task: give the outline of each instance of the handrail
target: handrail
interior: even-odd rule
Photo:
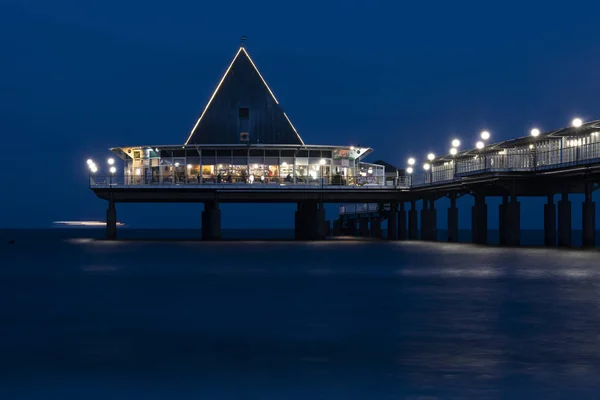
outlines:
[[[432,165],[429,171],[413,175],[410,187],[433,186],[462,180],[463,178],[492,173],[502,173],[537,172],[541,173],[553,170],[567,169],[571,167],[580,166],[600,165],[600,141],[588,144],[571,146],[552,150],[538,151],[535,147],[526,149],[514,149],[508,154],[482,152],[472,158],[453,160],[440,165]]]
[[[240,182],[222,180],[218,182],[206,179],[189,178],[177,179],[172,176],[162,178],[158,177],[102,175],[90,174],[89,183],[90,188],[110,187],[127,188],[195,188],[199,187],[212,188],[223,188],[232,189],[236,188],[259,189],[286,188],[290,189],[297,188],[322,188],[335,189],[369,188],[406,189],[410,186],[410,177],[400,177],[390,181],[386,181],[386,177],[381,176],[371,177],[345,177],[345,179],[334,182],[327,178],[315,179],[294,182],[284,178],[271,178],[264,181],[256,180],[251,183],[247,180]]]

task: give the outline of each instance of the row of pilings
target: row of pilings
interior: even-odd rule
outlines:
[[[423,197],[404,202],[391,203],[385,210],[378,213],[341,217],[333,223],[333,235],[365,236],[382,238],[381,221],[387,219],[387,239],[392,240],[417,240],[434,241],[438,240],[437,229],[437,210],[435,204],[440,197]],[[560,201],[554,202],[555,194],[549,194],[543,208],[544,232],[544,246],[572,247],[572,204],[567,190],[560,194]],[[499,207],[498,217],[499,245],[519,246],[521,242],[521,206],[516,194],[507,194],[502,196],[502,201]],[[471,209],[471,241],[476,244],[488,244],[488,207],[485,193],[469,192],[475,201]],[[594,247],[596,242],[595,231],[595,204],[592,200],[593,185],[586,183],[582,208],[582,247]],[[459,242],[459,210],[456,203],[460,194],[451,193],[446,196],[451,201],[447,210],[447,242]],[[417,203],[421,203],[421,209],[417,210]]]

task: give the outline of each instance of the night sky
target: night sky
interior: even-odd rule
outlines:
[[[428,152],[446,153],[454,136],[472,148],[481,129],[490,130],[493,142],[527,134],[534,125],[544,131],[566,126],[576,115],[585,120],[600,119],[599,29],[592,17],[600,10],[599,3],[463,2],[211,1],[157,1],[0,0],[0,134],[2,139],[4,171],[0,192],[0,227],[49,227],[54,220],[104,220],[106,205],[89,190],[85,160],[92,157],[102,166],[111,146],[183,143],[239,46],[239,36],[247,35],[246,47],[306,143],[369,146],[376,150],[369,160],[382,159],[403,168],[409,155],[422,161]],[[118,218],[130,227],[176,228],[199,227],[202,205],[131,205],[118,205]],[[222,205],[223,228],[268,227],[292,227],[294,205]],[[522,201],[523,228],[542,227],[541,199]],[[469,227],[471,199],[461,200],[461,227]],[[580,227],[580,198],[573,198],[573,227]],[[490,228],[497,226],[496,200],[490,200]],[[440,201],[439,225],[445,224],[445,204]],[[335,206],[330,206],[328,218],[335,217]]]

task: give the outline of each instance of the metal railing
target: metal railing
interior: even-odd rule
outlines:
[[[498,153],[488,153],[484,151],[470,159],[463,158],[445,163],[441,165],[433,165],[429,171],[413,175],[409,187],[417,187],[441,184],[461,180],[462,178],[490,173],[515,172],[541,172],[578,166],[600,165],[600,141],[583,145],[578,145],[546,151],[538,151],[534,148],[520,149],[510,149],[508,154]]]
[[[271,188],[303,189],[308,188],[348,189],[365,188],[376,188],[380,189],[391,188],[407,189],[410,184],[410,177],[399,177],[392,180],[382,176],[374,176],[368,177],[360,176],[352,177],[334,178],[300,179],[291,179],[272,177],[267,179],[250,181],[246,179],[237,178],[225,179],[189,177],[176,178],[170,177],[121,176],[113,175],[103,176],[91,174],[89,178],[89,187],[94,188],[106,187],[125,188],[196,188],[200,187],[225,189],[242,188],[250,189]]]
[[[348,204],[340,205],[338,208],[338,215],[355,214],[370,213],[379,211],[379,203],[350,203]]]

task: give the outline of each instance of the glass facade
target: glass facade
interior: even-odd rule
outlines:
[[[125,183],[134,185],[149,184],[175,184],[246,183],[279,184],[329,184],[344,185],[365,184],[370,180],[360,179],[362,172],[358,166],[358,156],[352,150],[332,148],[317,149],[313,148],[302,149],[252,148],[196,148],[192,149],[186,148],[179,149],[167,148],[133,148],[122,151],[128,156],[125,160]]]

